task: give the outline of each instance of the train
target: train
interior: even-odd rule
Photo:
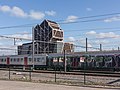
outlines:
[[[31,68],[37,70],[41,70],[39,69],[46,70],[64,70],[65,66],[67,70],[67,71],[80,70],[90,70],[113,71],[119,71],[120,69],[120,51],[106,51],[102,52],[98,51],[100,52],[84,52],[66,53],[60,53],[42,54],[35,54],[34,57],[34,59],[32,55],[8,55],[0,56],[0,68],[10,67],[17,68],[24,68],[22,69]],[[66,62],[66,66],[65,64]]]
[[[47,59],[48,61],[47,56],[46,54],[38,54],[33,56],[35,57],[33,62],[32,55],[14,55],[0,56],[0,67],[3,68],[10,66],[10,67],[17,68],[24,68],[25,69],[26,68],[35,66],[36,67],[47,68],[45,67],[49,64],[46,63],[48,62]]]

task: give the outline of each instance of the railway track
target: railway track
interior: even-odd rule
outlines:
[[[109,77],[120,77],[120,73],[115,73],[111,72],[113,73],[109,72],[105,73],[106,72],[89,72],[91,71],[87,72],[86,71],[84,72],[85,71],[79,72],[65,72],[61,71],[63,72],[57,71],[35,71],[37,70],[31,72],[38,73],[47,73],[56,74],[54,73],[59,74],[72,75],[81,75],[92,76],[96,76]]]

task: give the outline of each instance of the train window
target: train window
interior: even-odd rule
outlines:
[[[23,58],[21,58],[21,63],[23,60]]]
[[[36,62],[36,58],[34,58],[35,63]]]
[[[98,56],[95,58],[96,62],[102,62],[104,58],[103,56]]]
[[[14,63],[16,61],[15,57],[14,59]]]
[[[4,61],[6,62],[6,58]]]
[[[29,62],[32,62],[32,60],[33,59],[29,58]]]
[[[1,62],[3,62],[3,59],[1,59]]]
[[[19,58],[18,57],[17,62],[19,62]]]
[[[44,57],[40,58],[43,60],[44,60]]]
[[[40,62],[40,58],[37,58],[37,62]]]
[[[11,57],[11,63],[13,61]]]

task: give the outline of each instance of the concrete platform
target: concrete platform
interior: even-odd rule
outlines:
[[[0,90],[111,90],[109,89],[97,88],[85,87],[71,86],[59,85],[51,84],[37,83],[26,82],[16,81],[8,81],[0,80]],[[118,89],[110,89],[113,90],[120,90]]]

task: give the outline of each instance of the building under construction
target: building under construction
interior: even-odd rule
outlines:
[[[73,48],[73,44],[66,43],[65,45],[63,42],[63,31],[60,27],[59,24],[56,23],[56,22],[48,20],[44,20],[39,26],[39,24],[34,27],[33,37],[34,41],[34,48],[35,54],[48,53],[46,54],[53,53],[62,53],[63,51],[63,50],[67,49],[68,52],[72,52],[74,51]],[[18,46],[18,55],[27,54],[32,54],[32,48],[33,44],[32,42],[30,43],[26,43],[21,46]]]

